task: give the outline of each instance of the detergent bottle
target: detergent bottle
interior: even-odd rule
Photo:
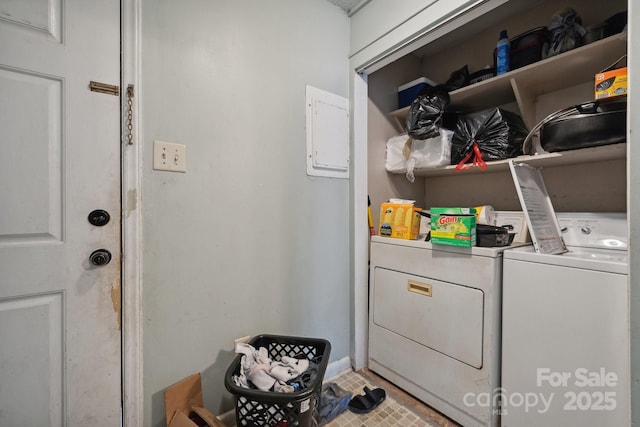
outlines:
[[[499,39],[496,50],[496,75],[499,75],[508,72],[510,68],[509,54],[510,44],[507,34],[507,30],[502,30],[500,34]]]

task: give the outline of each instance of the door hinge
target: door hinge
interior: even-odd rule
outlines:
[[[109,84],[91,81],[89,86],[91,91],[119,96],[120,94],[120,89],[118,85],[109,85]]]

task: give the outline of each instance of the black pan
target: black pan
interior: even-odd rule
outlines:
[[[627,115],[626,96],[622,96],[576,105],[576,113],[552,120],[542,126],[540,134],[540,143],[543,149],[548,152],[554,152],[626,142],[626,119]]]
[[[525,154],[534,154],[535,151],[531,145],[533,136],[539,134],[541,147],[548,152],[560,151],[626,142],[626,123],[627,95],[620,96],[587,102],[559,110],[551,114],[540,122],[530,131],[525,139],[522,147]]]

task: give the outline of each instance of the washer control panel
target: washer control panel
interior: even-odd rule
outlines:
[[[607,249],[627,250],[627,226],[626,215],[622,213],[557,213],[559,227],[560,227],[565,244],[569,246],[588,247]]]

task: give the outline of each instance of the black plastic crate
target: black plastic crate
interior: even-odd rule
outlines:
[[[233,376],[240,374],[241,359],[242,355],[238,355],[227,370],[225,377],[225,388],[234,395],[237,426],[262,427],[313,427],[318,425],[318,414],[322,383],[330,355],[331,345],[327,340],[311,338],[271,335],[260,335],[253,338],[249,343],[255,348],[266,347],[270,358],[274,361],[279,361],[283,356],[292,357],[305,357],[317,365],[318,369],[315,379],[303,389],[297,392],[287,393],[266,391],[238,386],[233,382]]]

